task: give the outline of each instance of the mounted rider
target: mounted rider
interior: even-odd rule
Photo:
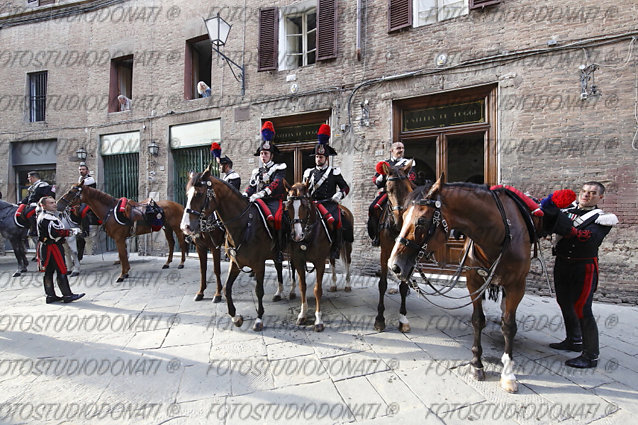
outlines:
[[[372,240],[372,246],[379,247],[379,223],[382,212],[387,202],[387,196],[385,188],[386,177],[380,165],[383,161],[377,164],[376,171],[372,179],[374,184],[380,189],[375,198],[369,207],[368,232],[369,236]],[[398,167],[403,167],[410,161],[412,161],[413,166],[408,175],[410,182],[416,181],[416,175],[413,169],[415,163],[413,159],[404,158],[404,147],[403,142],[394,142],[391,146],[391,157],[385,161],[388,165]]]
[[[287,167],[285,163],[274,163],[274,155],[279,153],[279,149],[274,145],[273,140],[275,132],[272,122],[266,121],[263,125],[261,131],[262,140],[259,147],[253,156],[260,156],[260,166],[252,170],[248,187],[244,191],[243,196],[248,197],[251,202],[256,202],[265,216],[267,221],[272,222],[276,234],[274,240],[277,253],[276,262],[280,262],[284,259],[282,252],[285,246],[287,232],[283,228],[283,199],[285,195],[284,181]]]
[[[18,208],[15,214],[16,219],[16,223],[22,227],[26,227],[27,223],[31,227],[30,236],[36,236],[36,229],[30,225],[36,220],[31,221],[35,216],[39,201],[43,198],[48,196],[55,197],[55,192],[53,187],[41,179],[39,172],[35,171],[30,171],[26,177],[31,184],[28,189],[28,193],[26,197],[21,200]]]
[[[229,157],[225,155],[222,158],[221,153],[221,147],[218,142],[213,142],[211,146],[211,153],[215,159],[220,165],[220,170],[224,175],[222,178],[222,180],[228,183],[232,186],[239,191],[241,184],[241,179],[238,173],[233,170],[233,162]]]
[[[305,170],[303,176],[303,181],[308,187],[309,196],[315,203],[331,231],[332,242],[330,255],[332,259],[337,258],[339,253],[344,231],[346,231],[348,240],[352,242],[352,224],[347,221],[340,210],[339,203],[349,192],[349,187],[342,176],[340,168],[329,166],[328,156],[337,156],[336,151],[328,144],[330,136],[330,127],[323,123],[318,130],[318,141],[313,154],[316,166]]]

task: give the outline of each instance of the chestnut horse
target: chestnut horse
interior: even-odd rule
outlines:
[[[473,306],[472,322],[474,333],[472,365],[476,379],[485,380],[482,360],[481,332],[485,325],[485,317],[482,306],[483,294],[488,281],[501,287],[503,293],[501,327],[505,342],[504,353],[501,360],[504,365],[501,376],[501,387],[509,392],[517,392],[518,386],[513,371],[514,365],[512,359],[513,343],[517,328],[515,314],[525,291],[525,279],[531,263],[531,248],[536,236],[528,230],[529,212],[518,207],[516,201],[502,190],[491,191],[487,186],[468,183],[442,184],[442,176],[426,194],[426,188],[419,188],[408,198],[409,206],[405,212],[402,228],[388,263],[393,272],[402,280],[409,280],[418,259],[434,251],[446,243],[449,229],[459,230],[468,237],[465,248],[468,255],[467,286]]]
[[[413,165],[413,161],[410,161],[402,167],[389,166],[387,163],[383,164],[383,171],[387,177],[385,187],[388,198],[386,205],[380,219],[381,227],[379,234],[380,248],[380,263],[381,271],[378,286],[379,295],[378,312],[374,326],[377,331],[385,330],[384,305],[384,298],[387,288],[388,261],[396,238],[399,234],[402,224],[402,214],[404,202],[414,188],[408,177],[409,173]],[[408,285],[402,279],[399,285],[401,300],[399,323],[399,331],[404,332],[410,332],[410,327],[406,315],[406,299],[408,292]]]
[[[215,293],[212,302],[217,303],[221,302],[221,296],[223,289],[221,278],[221,254],[220,249],[225,240],[225,229],[215,214],[206,217],[197,210],[193,210],[192,200],[195,190],[196,190],[192,183],[199,180],[201,173],[190,173],[190,178],[186,185],[187,203],[182,218],[180,228],[186,235],[191,237],[191,239],[195,245],[199,260],[200,266],[200,288],[195,298],[195,301],[201,301],[204,297],[204,292],[207,287],[207,254],[210,249],[213,257],[213,266],[217,284]],[[191,214],[197,217],[196,221],[197,225],[191,228]]]
[[[118,201],[112,196],[91,187],[79,183],[72,186],[57,202],[57,211],[64,211],[67,207],[82,203],[86,203],[100,220],[102,220],[105,231],[115,241],[118,251],[121,268],[121,273],[116,282],[122,282],[128,275],[130,268],[126,246],[126,241],[128,237],[151,233],[151,227],[142,220],[138,221],[135,225],[131,224],[123,225],[119,224],[114,216],[113,211]],[[180,222],[182,218],[184,207],[172,201],[162,200],[155,203],[163,209],[165,217],[164,231],[169,247],[169,254],[166,262],[161,268],[166,269],[172,261],[175,242],[172,232],[176,233],[181,250],[181,260],[178,266],[179,269],[183,268],[187,248],[184,235],[180,228]],[[138,206],[143,204],[128,201],[133,206]],[[134,228],[134,234],[130,233]]]
[[[296,183],[289,189],[286,207],[287,213],[291,223],[291,239],[289,249],[290,260],[299,277],[299,286],[301,297],[301,309],[297,321],[297,325],[303,325],[308,308],[306,298],[306,261],[313,264],[316,276],[314,291],[316,305],[314,330],[318,332],[325,330],[321,315],[320,302],[322,294],[322,283],[326,260],[330,255],[331,242],[328,234],[328,230],[312,200],[308,197],[308,186],[304,183]],[[345,292],[351,292],[350,279],[350,269],[352,246],[351,242],[344,241],[340,249],[340,254],[346,270],[346,281]],[[337,290],[336,281],[335,259],[330,259],[332,274],[332,285],[328,291],[332,292]],[[352,224],[353,222],[352,214],[345,206],[340,206],[341,211]]]
[[[263,330],[263,306],[265,263],[267,259],[275,260],[277,252],[269,232],[275,237],[273,231],[268,229],[256,205],[243,196],[231,185],[211,175],[210,170],[206,169],[203,173],[193,176],[189,183],[192,189],[189,193],[190,213],[190,220],[189,225],[192,232],[197,232],[199,227],[199,219],[211,216],[215,211],[226,229],[226,251],[231,261],[225,285],[225,294],[229,313],[235,326],[240,327],[243,323],[243,316],[237,314],[232,298],[232,286],[243,267],[249,267],[252,271],[256,280],[255,294],[258,300],[257,317],[252,330],[259,331]],[[282,264],[275,262],[278,278],[278,290],[273,299],[280,300],[283,291]],[[293,287],[290,294],[291,299],[295,297]]]

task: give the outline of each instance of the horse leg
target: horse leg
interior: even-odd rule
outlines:
[[[75,277],[80,274],[79,261],[77,249],[77,238],[74,236],[66,239],[65,254],[67,260],[67,264],[72,264],[72,271],[69,277]]]
[[[221,266],[220,264],[221,260],[221,256],[220,249],[213,246],[212,250],[214,271],[217,283],[216,290],[213,300],[214,303],[218,303],[221,302],[221,296],[223,289],[220,273],[221,271]]]
[[[126,239],[123,238],[116,241],[121,269],[121,274],[115,282],[123,282],[124,279],[128,277],[128,273],[130,269],[130,266],[128,260],[128,256],[126,244]]]
[[[476,380],[481,381],[485,380],[485,374],[481,358],[482,354],[481,335],[486,323],[482,305],[483,298],[480,296],[475,296],[472,301],[473,307],[472,319],[473,333],[474,338],[472,348],[473,357],[470,363],[472,367],[474,376]],[[473,293],[481,286],[480,282],[477,282],[477,276],[468,276],[467,285],[469,293]]]
[[[390,250],[386,243],[382,243],[381,246],[380,263],[381,267],[380,278],[378,285],[379,296],[378,309],[378,314],[375,320],[374,328],[380,332],[385,329],[384,306],[384,296],[387,289],[387,272],[388,268],[387,263]]]
[[[324,325],[322,319],[322,315],[320,305],[322,294],[322,282],[325,266],[325,261],[319,261],[315,263],[316,281],[314,289],[314,292],[316,303],[315,320],[314,329],[316,332],[320,332],[324,330]]]
[[[241,327],[243,323],[243,316],[239,315],[236,315],[236,309],[233,302],[232,297],[232,288],[233,284],[240,272],[240,270],[237,265],[233,260],[229,268],[229,269],[226,281],[225,288],[225,293],[227,302],[228,312],[232,319],[233,324],[237,327]]]
[[[401,298],[401,302],[399,320],[399,330],[404,333],[408,333],[411,330],[409,322],[407,318],[406,299],[409,290],[407,282],[401,281],[399,285],[399,290]]]
[[[169,265],[172,261],[175,244],[175,240],[174,239],[172,230],[170,227],[166,226],[164,229],[165,236],[168,243],[169,249],[169,254],[166,262],[162,267],[162,269],[166,269],[169,268]]]
[[[328,288],[328,292],[336,292],[337,290],[337,281],[336,270],[335,266],[336,260],[334,259],[330,259],[331,272],[332,278],[332,285]]]
[[[274,263],[277,275],[277,279],[278,283],[277,290],[272,299],[273,302],[277,302],[282,300],[282,296],[281,296],[284,290],[283,285],[283,267],[281,262],[274,261]]]
[[[208,250],[207,247],[200,243],[196,243],[195,247],[198,255],[200,272],[200,286],[199,290],[196,295],[194,301],[201,301],[204,297],[204,292],[207,286],[206,282],[207,268],[207,254]]]
[[[345,242],[342,253],[342,260],[344,264],[346,272],[346,282],[344,290],[346,292],[351,292],[351,279],[350,272],[351,258],[352,244],[349,242]]]
[[[184,233],[179,230],[179,226],[177,228],[178,230],[174,232],[176,233],[178,243],[180,247],[181,253],[181,260],[177,268],[179,269],[183,269],[184,267],[184,263],[185,261],[188,248],[186,242]]]
[[[293,262],[289,260],[290,273],[291,287],[289,295],[289,300],[292,300],[296,298],[296,294],[295,289],[297,285],[295,279],[295,275],[296,271]]]
[[[299,288],[301,300],[301,309],[296,322],[297,325],[305,325],[306,321],[306,315],[308,308],[306,294],[307,285],[306,281],[305,270],[303,262],[301,264],[294,267],[297,272],[299,283]]]
[[[264,288],[263,284],[265,271],[265,265],[263,264],[256,269],[253,269],[255,273],[256,283],[255,289],[255,293],[257,297],[258,305],[257,313],[257,317],[253,326],[254,331],[263,331],[263,315],[264,311],[263,302]]]
[[[16,259],[18,263],[18,268],[12,276],[15,277],[19,277],[23,273],[27,271],[28,260],[26,257],[26,251],[24,247],[23,241],[19,237],[15,237],[10,239],[10,243],[13,249]]]
[[[500,382],[501,387],[506,391],[510,393],[514,393],[518,391],[518,386],[516,381],[516,377],[513,372],[514,364],[512,357],[514,338],[517,332],[516,315],[517,308],[524,294],[525,282],[523,281],[515,285],[515,290],[511,291],[508,290],[505,297],[505,311],[502,317],[501,328],[505,343],[504,352],[501,359],[503,366]]]

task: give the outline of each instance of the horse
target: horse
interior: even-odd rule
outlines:
[[[330,255],[331,242],[328,229],[319,212],[308,196],[308,186],[304,183],[296,183],[289,189],[286,208],[291,225],[289,253],[293,268],[297,271],[301,296],[301,310],[298,316],[297,325],[304,325],[308,307],[306,299],[306,280],[305,271],[306,263],[309,262],[313,264],[316,276],[314,291],[316,304],[314,330],[320,332],[324,330],[320,305],[322,293],[322,282],[326,260]],[[345,292],[351,292],[350,279],[350,270],[352,243],[345,240],[340,248],[340,254],[346,269],[346,281]],[[332,285],[328,291],[332,292],[337,290],[336,281],[335,259],[330,259],[332,274]],[[352,224],[353,220],[352,213],[344,207],[340,206],[342,212]]]
[[[379,294],[378,311],[374,327],[379,332],[385,330],[384,305],[384,298],[387,288],[388,261],[393,247],[402,225],[402,214],[404,201],[413,190],[413,186],[408,177],[414,161],[410,161],[402,167],[390,166],[386,163],[382,165],[384,173],[387,177],[385,185],[388,200],[380,218],[381,228],[379,233],[380,251],[380,265],[381,269],[378,287]],[[407,283],[401,280],[399,287],[401,299],[399,322],[399,330],[405,333],[410,331],[410,326],[407,318],[406,299],[409,289]]]
[[[186,186],[187,202],[180,225],[180,228],[185,235],[189,236],[195,245],[199,260],[200,266],[200,288],[195,297],[194,301],[201,301],[204,297],[204,292],[207,287],[207,254],[210,249],[213,259],[214,273],[216,277],[217,286],[213,301],[215,304],[221,302],[221,296],[223,289],[221,281],[221,258],[220,247],[224,244],[225,238],[225,229],[215,214],[205,217],[197,211],[193,209],[192,200],[195,190],[196,190],[192,183],[201,177],[201,173],[191,173],[190,178]],[[190,223],[192,214],[199,218],[196,229],[192,229]]]
[[[26,248],[25,243],[29,229],[26,227],[21,227],[16,224],[14,219],[15,213],[18,209],[17,205],[0,200],[0,232],[4,238],[8,239],[11,245],[18,264],[18,269],[13,275],[13,277],[19,277],[23,273],[27,272],[28,260],[26,254]]]
[[[471,364],[476,380],[485,380],[482,360],[481,332],[485,325],[485,317],[482,306],[483,294],[489,282],[499,286],[503,293],[501,327],[505,345],[501,359],[503,366],[500,383],[501,387],[508,392],[517,392],[518,386],[513,370],[514,366],[512,359],[513,343],[517,328],[515,314],[525,291],[525,279],[530,267],[532,244],[536,242],[535,228],[539,224],[531,218],[527,209],[518,205],[520,201],[503,190],[490,190],[487,186],[470,183],[460,183],[442,184],[443,175],[426,193],[425,187],[413,192],[407,201],[401,231],[388,262],[389,267],[402,280],[409,280],[419,258],[433,252],[446,243],[449,229],[453,228],[468,236],[465,248],[469,265],[467,269],[467,286],[473,307],[472,322],[474,333]]]
[[[243,323],[243,316],[237,314],[232,298],[232,290],[233,284],[243,267],[249,267],[253,271],[256,282],[255,292],[258,300],[257,317],[252,330],[259,331],[263,330],[263,306],[265,263],[267,259],[275,260],[277,252],[273,242],[275,236],[269,228],[256,205],[252,203],[231,185],[211,175],[208,167],[203,173],[193,176],[189,184],[193,188],[189,194],[189,201],[191,206],[189,227],[193,233],[199,231],[199,221],[210,216],[216,211],[226,230],[226,251],[231,261],[225,285],[225,294],[229,313],[235,326],[241,327]],[[273,300],[280,300],[283,289],[282,267],[281,263],[275,262],[279,283],[278,290]],[[290,295],[290,299],[295,298],[293,286]]]
[[[107,235],[114,239],[118,250],[121,272],[116,282],[121,282],[128,277],[130,267],[126,245],[126,241],[128,237],[146,234],[152,231],[151,227],[142,220],[133,223],[123,224],[118,223],[113,211],[118,202],[114,197],[91,187],[79,183],[73,185],[57,202],[57,211],[64,211],[67,207],[85,202],[102,222]],[[183,213],[183,208],[180,204],[166,200],[162,200],[155,203],[163,209],[165,216],[164,231],[169,247],[169,254],[166,262],[161,268],[166,269],[172,261],[175,242],[172,232],[176,233],[181,250],[181,260],[177,269],[183,268],[187,248],[184,235],[179,226]],[[129,201],[129,205],[137,208],[144,203],[133,203]]]

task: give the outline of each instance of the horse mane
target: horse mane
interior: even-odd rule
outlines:
[[[3,200],[0,200],[0,210],[11,207],[17,207],[17,205]]]
[[[291,187],[289,191],[290,192],[295,191],[301,195],[298,196],[307,195],[307,187],[304,183],[300,182],[295,182]]]
[[[97,189],[93,188],[89,186],[85,186],[81,189],[84,190],[90,189],[90,192],[94,198],[98,201],[103,203],[104,204],[109,205],[113,204],[116,198],[108,194]]]
[[[227,182],[211,174],[209,177],[211,177],[216,180],[223,184],[227,187],[233,192],[243,198],[244,198],[241,192],[234,187],[234,186]],[[198,182],[203,174],[203,172],[196,172],[198,173],[193,173],[193,175],[187,184],[187,189],[194,186],[196,182]]]
[[[457,182],[453,183],[445,183],[444,186],[446,187],[450,187],[468,189],[478,191],[489,191],[489,185],[485,184],[479,184],[467,182]]]

